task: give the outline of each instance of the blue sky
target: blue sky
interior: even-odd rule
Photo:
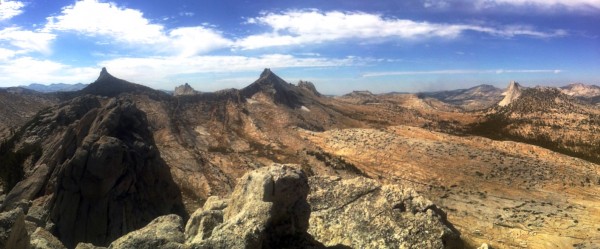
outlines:
[[[105,1],[96,0],[70,1],[52,0],[20,1],[0,0],[0,87],[37,83],[88,83],[94,81],[102,67],[107,67],[110,73],[123,79],[161,89],[170,89],[187,82],[198,90],[205,91],[244,87],[256,79],[263,68],[270,68],[287,81],[312,80],[322,93],[341,94],[354,90],[370,90],[374,92],[439,90],[463,88],[481,84],[492,84],[503,88],[512,79],[527,85],[563,85],[574,82],[600,85],[600,0],[471,0],[379,1],[307,0],[303,1],[251,0],[194,1],[188,0],[159,1],[155,0]]]

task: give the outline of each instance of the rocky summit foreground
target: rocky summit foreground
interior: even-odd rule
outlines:
[[[295,165],[273,165],[249,172],[239,179],[234,191],[228,198],[211,197],[190,218],[185,226],[182,217],[174,214],[158,217],[142,228],[131,232],[113,241],[108,247],[115,249],[151,248],[463,248],[458,232],[446,221],[444,213],[429,201],[410,189],[403,189],[394,185],[381,185],[374,181],[361,177],[349,180],[325,177],[309,177]],[[0,214],[0,220],[5,232],[0,238],[5,248],[67,248],[43,228],[38,228],[28,237],[25,227],[22,208]],[[76,248],[102,248],[90,243],[79,243]]]

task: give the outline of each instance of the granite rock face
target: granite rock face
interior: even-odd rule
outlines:
[[[28,201],[33,204],[28,220],[40,227],[44,227],[62,241],[66,247],[71,248],[81,242],[88,242],[98,245],[107,245],[112,241],[129,232],[143,227],[158,216],[174,213],[186,217],[181,198],[181,192],[172,179],[168,166],[162,159],[156,146],[145,115],[128,97],[114,98],[95,97],[87,95],[69,101],[39,117],[37,122],[26,129],[21,139],[22,143],[34,143],[39,145],[43,151],[37,161],[31,165],[24,165],[26,177],[8,193],[2,207],[3,211],[19,206]]]
[[[162,216],[155,219],[144,228],[131,232],[111,243],[109,248],[114,249],[126,249],[149,248],[170,248],[175,249],[184,248],[183,243],[184,243],[183,222],[182,218],[176,215],[172,214],[170,215]]]
[[[354,248],[459,248],[463,247],[459,234],[445,218],[445,214],[430,201],[421,196],[411,189],[404,189],[396,185],[382,185],[374,180],[361,177],[344,181],[335,177],[313,177],[310,179],[311,191],[308,200],[311,206],[310,226],[308,232],[317,240],[328,246],[342,245]]]
[[[187,226],[187,236],[193,247],[204,248],[318,248],[322,246],[313,240],[306,232],[308,228],[308,221],[310,214],[310,207],[306,201],[309,190],[308,179],[304,172],[296,168],[286,165],[274,165],[250,172],[240,178],[225,208],[215,200],[211,200],[201,211],[194,214]],[[216,226],[214,225],[223,218],[223,223]]]

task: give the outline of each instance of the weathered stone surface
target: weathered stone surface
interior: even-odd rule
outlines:
[[[198,228],[194,237],[190,236],[193,248],[316,248],[321,246],[312,240],[307,233],[310,208],[306,200],[309,190],[307,175],[299,169],[286,165],[275,165],[250,172],[240,178],[228,204],[223,213],[224,223],[214,228],[207,239],[206,230],[202,230],[199,222],[191,223],[187,228],[192,228],[196,223]],[[208,221],[216,220],[219,215],[204,211],[194,215],[201,220]],[[208,206],[221,206],[210,202]]]
[[[102,247],[96,246],[90,243],[80,243],[74,248],[77,249],[107,249],[106,247]]]
[[[46,230],[44,228],[38,227],[31,235],[30,241],[31,247],[31,249],[66,249],[66,248],[56,237]]]
[[[348,180],[326,177],[314,177],[309,180],[312,190],[308,200],[312,208],[309,232],[315,239],[328,246],[342,245],[354,248],[463,248],[458,232],[452,228],[445,218],[445,214],[432,203],[418,194],[413,189],[403,189],[396,185],[382,185],[373,180],[361,177]]]
[[[114,249],[127,249],[148,248],[175,249],[184,248],[183,222],[181,217],[173,214],[170,215],[162,216],[155,219],[144,228],[131,232],[111,243],[109,248]]]
[[[186,225],[185,233],[186,243],[198,243],[208,238],[212,235],[212,230],[223,222],[223,209],[227,207],[227,201],[218,197],[212,196],[208,198],[203,207],[194,212],[188,221]]]
[[[42,164],[37,166],[33,174],[29,177],[17,183],[6,196],[5,200],[0,208],[1,211],[11,210],[19,206],[21,202],[33,199],[40,191],[46,182],[46,180],[50,173],[48,166],[46,164]]]
[[[171,177],[168,165],[161,158],[148,123],[145,113],[139,110],[129,97],[108,98],[86,95],[65,102],[37,118],[35,124],[27,127],[24,131],[21,140],[25,141],[34,140],[42,146],[42,153],[37,162],[32,162],[31,171],[24,166],[27,177],[17,184],[8,194],[2,206],[3,211],[21,206],[26,213],[31,204],[31,211],[26,220],[47,229],[63,242],[66,247],[73,248],[80,242],[89,242],[96,245],[106,246],[112,241],[129,232],[144,226],[158,216],[174,213],[187,217],[181,198],[181,192]]]
[[[7,212],[0,213],[0,248],[5,248],[24,249],[29,248],[29,236],[26,231],[25,224],[24,214],[21,209],[17,208]]]

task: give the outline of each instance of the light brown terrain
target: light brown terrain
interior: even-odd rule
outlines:
[[[600,169],[596,164],[563,155],[535,146],[507,141],[503,142],[477,137],[459,137],[408,126],[394,126],[383,129],[349,129],[320,132],[305,132],[305,137],[330,154],[341,156],[371,177],[384,182],[397,183],[415,188],[440,206],[448,213],[449,219],[462,233],[463,238],[473,246],[486,242],[498,248],[512,247],[537,248],[564,248],[579,244],[592,248],[600,242],[600,205]]]

